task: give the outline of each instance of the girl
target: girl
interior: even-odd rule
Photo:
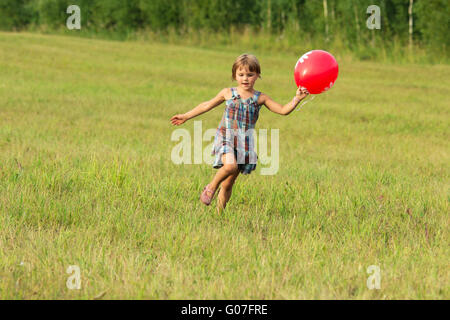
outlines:
[[[212,154],[216,156],[213,167],[219,169],[213,179],[203,190],[199,199],[206,205],[210,204],[219,185],[221,186],[218,196],[217,209],[219,213],[224,209],[231,196],[233,184],[240,173],[248,174],[255,169],[257,156],[253,149],[252,135],[245,134],[254,129],[259,113],[260,108],[263,104],[271,111],[283,115],[287,115],[293,111],[300,101],[304,99],[309,93],[305,88],[301,87],[296,91],[296,95],[293,100],[284,106],[274,101],[268,96],[254,89],[254,84],[261,74],[260,64],[254,55],[242,54],[235,61],[232,68],[232,80],[236,80],[238,85],[236,88],[226,88],[220,91],[216,97],[199,105],[187,113],[174,115],[171,119],[172,125],[181,125],[186,121],[206,112],[226,101],[226,107],[222,119],[217,129]]]

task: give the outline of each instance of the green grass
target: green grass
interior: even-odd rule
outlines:
[[[144,42],[119,42],[33,34],[0,33],[0,297],[4,299],[90,299],[102,293],[104,298],[205,299],[449,299],[449,123],[450,67],[446,65],[422,66],[356,62],[340,56],[340,75],[333,89],[287,117],[279,116],[263,108],[256,128],[280,129],[280,168],[276,176],[259,175],[260,163],[255,174],[238,177],[228,209],[219,217],[213,207],[205,207],[198,200],[201,190],[215,172],[209,165],[176,165],[171,162],[171,150],[177,143],[170,140],[173,130],[168,119],[174,114],[185,112],[215,95],[222,88],[231,86],[230,71],[234,58],[247,48],[218,50]],[[261,63],[263,80],[258,80],[256,88],[285,104],[294,94],[293,67],[299,55],[285,53],[271,54],[254,51]],[[81,290],[69,290],[66,286],[68,265],[78,265],[81,270]],[[381,269],[381,290],[368,290],[366,268],[377,264]],[[215,128],[224,110],[221,106],[194,120],[203,120],[203,128]],[[182,126],[193,133],[193,120]]]

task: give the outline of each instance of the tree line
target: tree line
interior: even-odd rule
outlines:
[[[238,30],[246,29],[256,33],[286,36],[301,39],[310,39],[316,43],[327,44],[338,40],[350,48],[357,46],[388,46],[393,44],[406,47],[420,46],[433,53],[447,56],[450,39],[447,34],[449,28],[450,10],[448,0],[216,0],[35,0],[0,0],[0,30],[25,30],[31,27],[44,27],[50,29],[60,29],[65,27],[65,22],[68,16],[66,12],[67,7],[74,4],[80,7],[83,28],[92,31],[126,32],[144,30],[162,33],[172,31],[180,35],[203,31],[215,33],[228,33],[231,29]],[[369,29],[365,23],[371,14],[367,13],[367,8],[371,5],[377,5],[380,9],[380,29]]]

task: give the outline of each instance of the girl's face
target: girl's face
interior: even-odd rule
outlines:
[[[255,72],[253,72],[249,71],[248,67],[239,67],[236,72],[236,82],[237,80],[239,86],[244,90],[252,90],[253,87],[259,75]]]

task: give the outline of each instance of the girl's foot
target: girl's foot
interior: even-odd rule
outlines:
[[[216,190],[209,187],[209,183],[203,190],[203,191],[200,197],[200,201],[206,205],[210,205],[211,202],[214,196],[214,194]]]

